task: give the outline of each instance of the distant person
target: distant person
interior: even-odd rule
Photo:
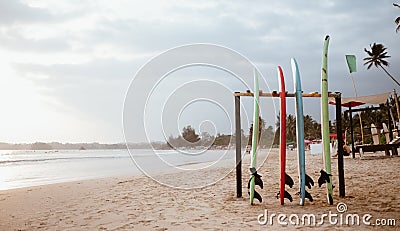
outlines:
[[[350,156],[351,152],[350,148],[345,144],[343,146],[344,154],[342,155],[346,156]],[[332,157],[337,157],[338,155],[338,150],[335,155]]]
[[[245,152],[246,154],[250,154],[251,146],[252,145],[246,145]]]
[[[345,156],[349,156],[351,153],[351,151],[349,147],[345,144],[343,145],[344,155]]]

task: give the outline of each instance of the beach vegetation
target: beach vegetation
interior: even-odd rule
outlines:
[[[304,135],[305,139],[310,140],[320,139],[321,137],[321,124],[319,123],[309,115],[305,115],[304,118]],[[286,120],[286,136],[287,142],[296,142],[296,127],[297,129],[296,120],[296,116],[291,114],[288,114]],[[279,144],[280,124],[280,117],[278,114],[276,124],[277,128],[274,141],[274,144]]]
[[[367,69],[370,69],[373,65],[378,68],[380,68],[400,87],[400,83],[387,71],[385,67],[387,67],[391,64],[385,59],[392,57],[388,55],[387,49],[383,44],[375,43],[371,45],[370,46],[370,50],[364,47],[364,51],[369,55],[367,57],[362,60],[366,61],[363,65],[367,65]]]
[[[399,31],[400,31],[400,17],[397,17],[395,20],[396,26],[397,24],[396,33]],[[393,3],[393,6],[398,7],[400,8],[400,5],[395,3]]]

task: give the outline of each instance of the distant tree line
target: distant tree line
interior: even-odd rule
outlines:
[[[319,123],[315,120],[309,115],[305,115],[304,118],[304,138],[307,140],[311,140],[320,139],[321,137],[321,124]],[[296,120],[296,116],[291,114],[288,114],[286,120],[286,138],[287,142],[296,142],[296,127],[297,129]],[[278,114],[277,119],[276,126],[277,126],[274,144],[279,144],[280,130],[280,117]]]
[[[215,145],[218,146],[226,146],[230,144],[232,140],[232,135],[226,135],[218,133],[217,136],[213,136],[206,132],[202,132],[201,135],[197,134],[194,128],[193,129],[191,125],[187,125],[189,126],[184,127],[181,134],[176,137],[170,135],[167,141],[167,144],[170,148],[191,147],[203,146],[207,147]]]
[[[186,147],[187,148],[199,146],[211,147],[214,146],[227,146],[236,144],[236,139],[235,135],[229,134],[222,134],[218,133],[215,137],[206,132],[202,132],[199,136],[193,127],[189,125],[184,127],[181,134],[176,137],[171,135],[166,142],[169,147],[174,148]],[[277,126],[275,132],[273,126],[266,126],[265,120],[261,118],[260,121],[260,127],[261,129],[259,145],[264,148],[269,147],[274,144],[279,144],[280,125],[279,122],[280,120],[278,115],[276,126]],[[310,116],[304,116],[305,134],[305,138],[311,140],[321,138],[321,125]],[[296,141],[296,117],[293,115],[287,115],[287,142]],[[249,140],[250,134],[250,130],[246,135],[243,129],[241,131],[241,146],[244,147],[252,142]]]

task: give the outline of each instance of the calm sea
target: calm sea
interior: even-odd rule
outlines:
[[[179,152],[172,150],[157,151],[149,150],[135,150],[132,153],[132,159],[128,150],[62,150],[58,151],[50,150],[43,151],[23,150],[14,151],[0,150],[0,190],[1,190],[72,181],[97,178],[128,175],[138,175],[143,174],[143,170],[151,174],[191,169],[186,166],[196,166],[196,164],[207,163],[213,164],[224,161],[233,167],[235,154],[233,150],[210,150],[203,152],[191,151],[190,153],[186,152]]]

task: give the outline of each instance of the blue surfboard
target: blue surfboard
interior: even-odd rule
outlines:
[[[302,90],[300,76],[300,74],[296,60],[292,57],[291,62],[295,92],[296,114],[296,121],[297,147],[298,163],[300,187],[300,205],[304,205],[305,199],[306,198],[313,202],[312,196],[305,190],[306,184],[310,188],[315,184],[310,177],[306,175],[305,164],[305,155],[304,132],[304,118],[303,109]]]

